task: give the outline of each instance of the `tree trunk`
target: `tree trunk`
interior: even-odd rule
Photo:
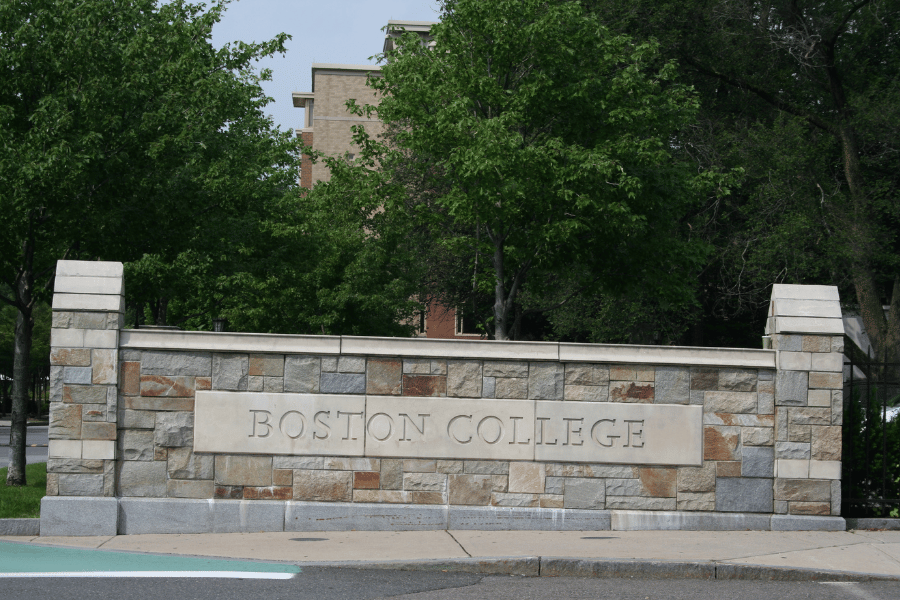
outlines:
[[[508,340],[508,327],[509,305],[504,283],[504,261],[503,242],[499,239],[494,239],[494,249],[493,264],[495,272],[495,305],[494,303],[495,330],[494,339],[500,341]]]
[[[30,378],[30,358],[32,342],[33,320],[31,297],[31,270],[24,273],[19,285],[18,295],[20,300],[25,300],[24,308],[20,305],[16,323],[14,342],[14,361],[12,395],[12,407],[10,437],[9,464],[6,484],[10,486],[26,486],[26,442],[28,397]]]

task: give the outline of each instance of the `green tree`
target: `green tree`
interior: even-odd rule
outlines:
[[[659,59],[655,42],[634,43],[628,36],[613,34],[577,2],[548,3],[541,0],[444,1],[440,23],[432,27],[433,47],[423,46],[417,35],[406,35],[370,85],[383,95],[376,114],[389,127],[385,145],[374,144],[358,131],[358,144],[373,151],[371,167],[387,173],[387,184],[380,188],[385,210],[410,212],[448,271],[468,275],[456,285],[492,297],[491,329],[495,340],[510,339],[524,314],[549,310],[553,305],[523,309],[516,303],[526,287],[533,297],[547,297],[552,283],[547,276],[583,264],[587,273],[570,296],[599,286],[616,291],[640,285],[664,296],[679,297],[689,293],[683,274],[703,259],[703,246],[689,240],[681,217],[705,193],[710,177],[673,158],[672,135],[692,120],[697,105],[690,90],[675,81],[674,66]]]
[[[176,0],[159,6],[152,0],[24,0],[0,3],[0,247],[0,281],[11,291],[0,298],[17,309],[10,467],[7,484],[24,485],[25,401],[36,302],[50,298],[56,261],[63,258],[137,260],[154,253],[166,261],[181,254],[204,235],[222,247],[228,241],[226,216],[239,214],[247,205],[275,202],[291,179],[294,146],[287,133],[278,136],[261,110],[268,101],[257,83],[268,74],[253,71],[253,60],[284,49],[285,35],[261,44],[234,43],[217,50],[210,44],[211,29],[221,16],[223,2],[208,8]]]
[[[708,168],[741,165],[745,176],[733,195],[708,207],[705,231],[718,248],[718,263],[707,270],[724,300],[740,307],[747,300],[765,301],[770,282],[837,283],[845,292],[845,302],[854,298],[879,359],[900,361],[900,264],[897,232],[900,227],[900,205],[897,201],[900,161],[896,148],[900,140],[900,5],[894,0],[712,0],[677,2],[592,0],[591,7],[610,27],[639,37],[659,39],[664,55],[677,60],[700,94],[702,108],[697,125],[682,138],[682,147]],[[890,305],[887,317],[881,308]]]

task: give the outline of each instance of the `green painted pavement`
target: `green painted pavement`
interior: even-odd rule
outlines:
[[[79,549],[5,542],[0,542],[0,573],[98,572],[138,572],[157,571],[180,572],[211,572],[299,573],[300,569],[295,565],[272,563],[133,553]]]

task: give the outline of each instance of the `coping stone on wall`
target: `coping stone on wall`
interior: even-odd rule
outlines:
[[[41,500],[40,521],[40,536],[115,536],[118,528],[118,503],[116,498],[108,497],[46,496]]]
[[[501,359],[515,357],[516,360],[548,360],[555,361],[559,359],[559,344],[555,342],[532,342],[449,340],[422,338],[395,338],[342,336],[341,341],[341,354],[381,356],[412,356],[421,357]]]
[[[299,354],[317,354],[336,355],[341,353],[341,338],[337,336],[310,336],[275,334],[239,333],[226,333],[183,331],[126,330],[120,332],[120,349],[130,349],[201,350],[223,352]]]
[[[177,533],[181,534],[202,533],[209,533],[213,531],[213,502],[203,499],[147,498],[119,498],[119,534],[164,534]]]
[[[610,512],[605,510],[554,509],[544,508],[507,507],[449,506],[447,528],[451,530],[480,530],[491,531],[506,530],[575,531],[598,531],[610,529]]]
[[[447,528],[447,505],[420,505],[314,502],[303,502],[287,501],[284,524],[284,531],[393,531],[438,530]]]
[[[611,529],[617,531],[657,530],[722,531],[759,530],[770,530],[770,514],[744,513],[698,512],[672,511],[650,511],[612,510],[611,515]]]
[[[775,369],[775,352],[770,350],[686,347],[670,346],[650,346],[559,343],[559,360],[565,362],[635,363],[661,365],[720,366],[737,366],[751,368]]]

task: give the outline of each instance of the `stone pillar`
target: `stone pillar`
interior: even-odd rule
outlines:
[[[123,264],[110,262],[58,261],[52,307],[49,448],[47,496],[42,504],[41,535],[91,535],[115,533],[115,470],[117,427],[117,385],[119,332],[124,321]]]
[[[786,515],[840,516],[843,395],[842,389],[843,343],[844,330],[837,288],[831,286],[789,285],[775,284],[773,288],[766,329],[776,353],[775,424],[775,452],[774,513]]]

